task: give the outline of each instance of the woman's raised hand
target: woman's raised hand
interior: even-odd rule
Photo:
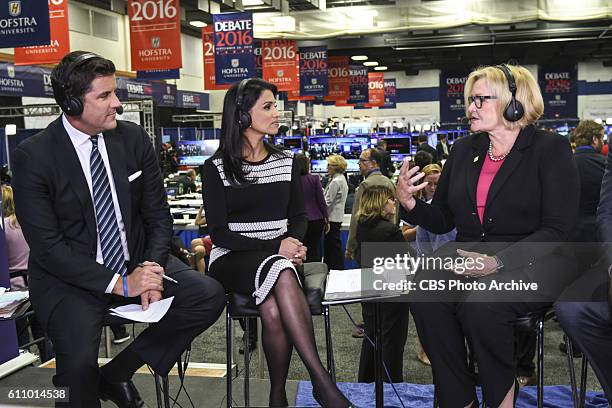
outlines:
[[[400,202],[406,211],[410,211],[416,206],[416,200],[414,196],[414,193],[424,188],[427,184],[427,181],[417,185],[414,185],[425,176],[425,173],[419,172],[419,167],[417,166],[409,168],[409,161],[405,160],[401,168],[397,186],[397,195]]]

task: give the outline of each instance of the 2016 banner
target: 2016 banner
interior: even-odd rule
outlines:
[[[369,72],[368,75],[368,103],[365,105],[368,107],[378,107],[383,106],[385,101],[384,90],[384,73],[380,72]]]
[[[303,96],[323,96],[327,95],[328,87],[328,68],[327,61],[328,53],[327,46],[318,46],[314,47],[299,47],[300,69],[300,94]]]
[[[542,67],[540,66],[538,70],[538,79],[545,105],[543,117],[548,119],[561,118],[577,118],[577,71],[576,66],[568,67]]]
[[[367,103],[368,99],[368,68],[361,65],[349,65],[350,83],[350,93],[349,98],[347,102],[350,104],[362,104]]]
[[[465,83],[467,79],[468,73],[466,72],[446,72],[442,71],[440,75],[440,93],[439,97],[440,105],[440,121],[444,123],[455,123],[460,122],[465,115],[464,90]]]
[[[46,1],[9,0],[1,5],[0,10],[0,48],[25,47],[25,46],[46,45],[50,44],[50,31],[49,6]],[[60,0],[52,0],[54,4]]]
[[[147,70],[174,69],[182,67],[180,19],[180,7],[179,0],[130,0],[128,4],[130,27],[131,57],[131,69],[134,71]]]
[[[253,21],[251,12],[243,12],[239,13],[231,13],[217,14],[213,15],[214,31],[214,46],[215,58],[216,84],[231,84],[239,80],[255,77],[256,73],[254,54]]]
[[[383,106],[380,107],[380,109],[396,109],[396,78],[386,78],[384,81],[384,96],[385,100]]]
[[[350,86],[349,63],[349,56],[332,56],[328,58],[328,95],[323,99],[327,101],[345,101],[349,98]]]
[[[263,79],[271,83],[276,85],[279,91],[294,91],[299,90],[299,56],[295,40],[262,40],[262,53]]]
[[[48,0],[50,27],[50,43],[46,45],[23,47],[17,47],[14,51],[14,57],[15,65],[53,64],[59,62],[66,54],[70,52],[68,22],[68,0]]]
[[[304,96],[300,94],[300,90],[298,89],[296,90],[289,90],[287,93],[287,99],[290,101],[306,101],[313,100],[316,98],[313,96]]]
[[[262,41],[255,39],[254,40],[254,47],[253,51],[255,67],[256,75],[254,75],[258,78],[263,78],[262,52]]]
[[[214,42],[214,34],[213,27],[209,25],[202,29],[203,50],[204,82],[204,90],[215,90],[228,89],[230,85],[228,84],[217,84],[216,82]]]

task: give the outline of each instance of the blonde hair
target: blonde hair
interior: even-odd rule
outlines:
[[[429,176],[430,175],[441,174],[442,172],[442,167],[439,165],[435,163],[425,166],[422,170],[422,172],[425,173],[425,177]],[[417,198],[422,198],[424,194],[424,189],[420,189],[416,194]],[[424,181],[424,177],[422,180],[420,181]]]
[[[576,128],[573,135],[573,140],[576,146],[589,146],[593,144],[594,139],[599,139],[603,138],[604,134],[604,126],[592,120],[582,120]]]
[[[345,173],[347,168],[347,164],[346,160],[342,156],[335,154],[334,154],[327,157],[327,162],[328,166],[333,166],[337,168],[341,173]]]
[[[374,185],[366,188],[361,195],[359,202],[358,210],[356,214],[358,222],[362,223],[377,218],[387,218],[384,208],[389,198],[395,198],[395,192],[387,186],[381,185]]]
[[[2,188],[2,209],[3,217],[9,217],[9,223],[12,228],[20,228],[15,213],[15,207],[12,188],[10,186],[4,185]]]
[[[507,79],[503,71],[498,66],[490,66],[480,67],[470,73],[464,87],[464,95],[466,114],[467,118],[472,118],[468,109],[470,104],[468,98],[472,93],[475,82],[480,79],[484,79],[491,93],[498,101],[498,112],[505,128],[512,130],[525,127],[536,122],[540,118],[544,111],[544,104],[540,88],[533,76],[526,68],[516,65],[511,65],[505,64],[512,74],[517,88],[516,93],[516,100],[520,102],[524,109],[524,116],[519,120],[515,122],[510,122],[504,118],[503,113],[511,100],[512,96]]]

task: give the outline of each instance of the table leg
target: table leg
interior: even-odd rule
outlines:
[[[382,361],[383,357],[382,350],[382,340],[380,310],[380,302],[374,302],[375,312],[375,382],[375,386],[376,408],[384,408],[383,383],[383,374]]]

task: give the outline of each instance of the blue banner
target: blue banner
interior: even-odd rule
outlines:
[[[570,67],[538,67],[538,79],[545,105],[544,110],[543,118],[547,119],[564,118],[577,118],[577,90],[578,86],[577,73],[577,69],[575,65]]]
[[[147,82],[131,79],[119,77],[117,80],[117,95],[120,100],[124,101],[128,100],[132,100],[153,99],[153,88],[152,84]]]
[[[231,84],[240,80],[256,76],[254,53],[253,22],[251,12],[244,12],[240,13],[231,13],[217,14],[213,15],[214,31],[215,66],[215,78],[217,84]]]
[[[48,69],[35,66],[17,66],[7,63],[0,63],[0,95],[17,96],[46,97],[53,97],[53,93],[51,85],[50,75],[51,71]]]
[[[378,108],[381,109],[396,109],[396,95],[397,91],[396,86],[396,78],[384,78],[384,105]]]
[[[173,107],[177,106],[177,89],[176,85],[170,84],[157,83],[153,83],[153,97],[156,104],[161,107]]]
[[[254,40],[255,47],[254,48],[254,57],[256,73],[256,77],[259,78],[263,78],[262,53],[262,44],[261,40]]]
[[[186,108],[193,108],[201,110],[209,110],[209,94],[205,93],[195,92],[191,92],[179,90],[177,92],[177,107]]]
[[[328,94],[328,53],[327,46],[318,46],[314,47],[299,47],[300,59],[300,96],[318,96],[322,97]],[[366,84],[366,97],[367,95],[367,82]]]
[[[469,72],[446,72],[442,71],[440,75],[439,100],[440,102],[440,122],[445,123],[456,123],[460,122],[462,118],[466,116],[464,98],[464,88]]]
[[[177,67],[177,69],[152,70],[146,71],[137,71],[137,79],[153,80],[172,79],[180,79],[180,71]]]
[[[348,103],[351,104],[364,104],[368,102],[368,69],[362,65],[349,65],[350,91]]]
[[[8,48],[41,45],[49,45],[51,41],[50,36],[49,7],[47,1],[39,0],[10,0],[6,3],[0,4],[0,48]]]

